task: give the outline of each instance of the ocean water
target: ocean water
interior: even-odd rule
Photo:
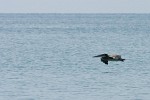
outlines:
[[[150,100],[150,24],[150,14],[0,14],[0,100]],[[104,53],[113,54],[119,54],[126,59],[124,62],[111,62],[107,65],[101,62],[99,58],[93,58],[93,56]]]

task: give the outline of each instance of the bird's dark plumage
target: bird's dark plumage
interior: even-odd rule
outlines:
[[[93,57],[108,57],[108,54],[101,54],[99,55]]]
[[[93,57],[101,57],[101,61],[106,64],[108,65],[108,61],[124,61],[126,59],[122,59],[120,55],[111,55],[105,54],[101,54]]]

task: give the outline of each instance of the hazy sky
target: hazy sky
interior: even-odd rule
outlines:
[[[0,0],[0,13],[150,13],[150,0]]]

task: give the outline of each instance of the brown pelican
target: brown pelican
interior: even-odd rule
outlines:
[[[124,61],[126,59],[122,59],[121,56],[122,55],[116,55],[115,53],[115,55],[101,54],[93,57],[101,57],[101,61],[106,64],[108,65],[108,61]]]

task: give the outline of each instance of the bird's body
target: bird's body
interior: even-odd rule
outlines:
[[[122,55],[112,55],[104,54],[100,54],[102,55],[93,56],[96,57],[101,57],[101,61],[106,64],[108,64],[108,61],[124,61],[126,59],[122,59],[121,56]]]

